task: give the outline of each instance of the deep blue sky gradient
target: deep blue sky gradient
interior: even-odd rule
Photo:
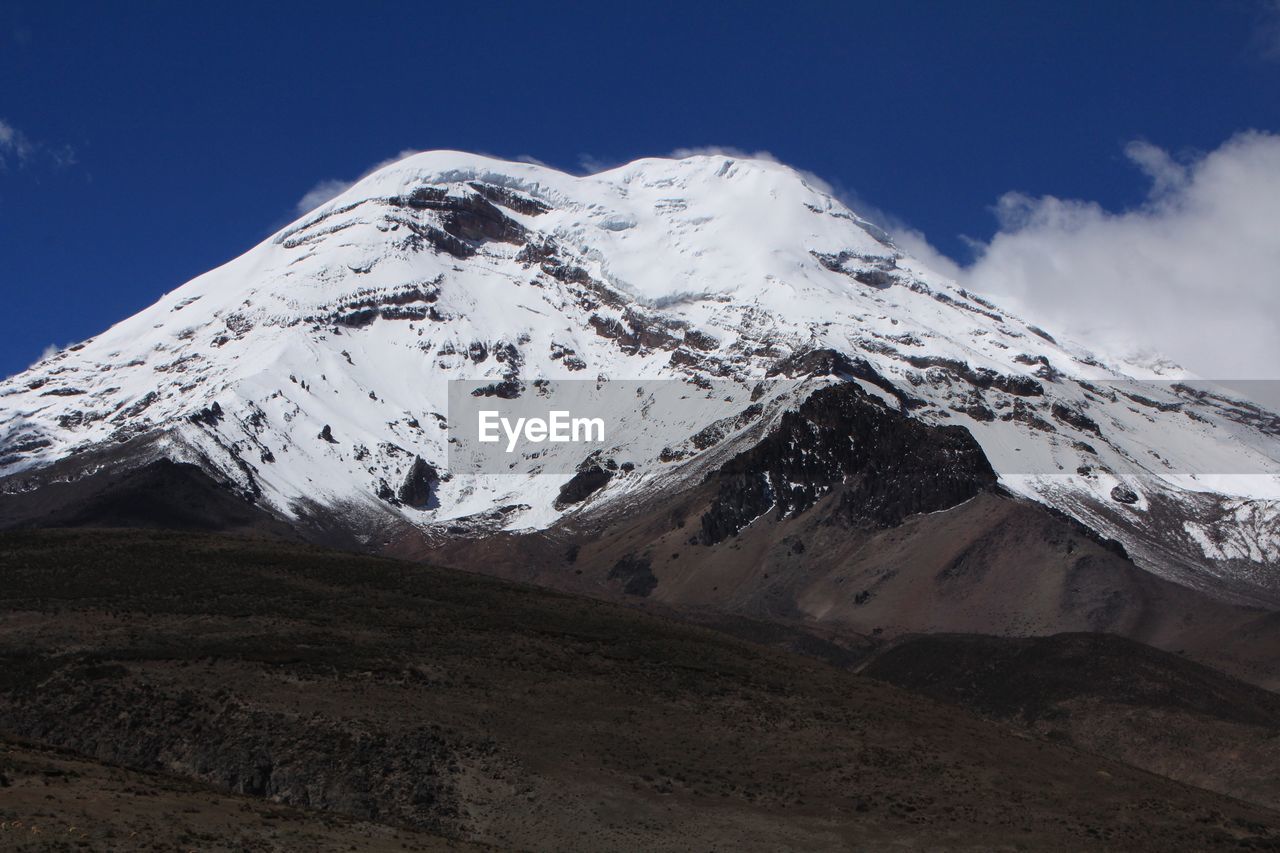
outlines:
[[[404,149],[456,148],[512,157],[526,154],[569,171],[709,144],[771,152],[921,229],[943,250],[964,260],[964,235],[987,238],[997,226],[989,207],[1006,190],[1094,199],[1114,209],[1140,203],[1147,183],[1122,155],[1123,144],[1138,137],[1175,151],[1212,149],[1243,128],[1280,131],[1280,61],[1265,57],[1262,0],[1130,2],[700,3],[72,3],[8,0],[0,5],[0,118],[32,141],[30,155],[0,171],[0,291],[6,316],[0,343],[0,376],[23,369],[50,343],[67,344],[96,333],[195,275],[240,253],[291,218],[296,201],[321,179],[350,178]]]

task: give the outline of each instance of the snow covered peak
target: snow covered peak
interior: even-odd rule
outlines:
[[[791,168],[772,161],[720,155],[697,155],[681,159],[647,158],[592,175],[574,176],[542,165],[505,161],[453,151],[433,151],[412,155],[376,171],[286,229],[277,239],[286,239],[310,223],[372,200],[407,196],[426,187],[463,187],[475,183],[506,188],[548,206],[537,227],[577,248],[587,258],[600,261],[606,281],[635,298],[657,304],[693,295],[746,293],[756,297],[785,286],[785,280],[816,266],[812,253],[832,254],[845,251],[876,257],[892,257],[895,251],[871,235],[879,231]]]
[[[653,379],[736,384],[745,396],[764,377],[842,376],[924,422],[965,426],[975,435],[1008,487],[1071,513],[1112,536],[1148,529],[1147,518],[1182,518],[1182,505],[1199,526],[1177,533],[1195,553],[1225,553],[1205,518],[1248,517],[1280,537],[1280,514],[1270,505],[1228,511],[1221,500],[1280,498],[1280,423],[1228,400],[1191,396],[1166,384],[1117,388],[1131,377],[950,282],[876,236],[880,232],[802,174],[774,162],[721,155],[642,160],[586,177],[457,151],[416,154],[376,171],[244,254],[174,290],[138,314],[0,384],[0,474],[21,489],[43,468],[108,447],[145,444],[150,452],[197,461],[286,518],[315,505],[391,514],[422,527],[505,508],[503,526],[545,526],[577,508],[556,505],[563,476],[442,479],[430,509],[395,500],[395,485],[426,465],[443,472],[447,459],[447,380],[480,379],[522,387],[542,378]],[[616,439],[635,467],[590,499],[596,506],[694,477],[696,460],[714,450],[701,441],[682,456],[646,444],[646,423]],[[1244,474],[1253,479],[1201,478],[1200,474]],[[747,433],[726,432],[721,451]],[[690,437],[710,424],[689,423]]]

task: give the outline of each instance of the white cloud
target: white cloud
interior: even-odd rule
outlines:
[[[961,269],[936,253],[919,232],[894,232],[901,247],[939,265],[974,291],[987,293],[1033,321],[1058,330],[1088,346],[1121,357],[1144,352],[1160,352],[1203,376],[1215,378],[1280,378],[1280,136],[1251,131],[1237,135],[1212,152],[1181,162],[1148,142],[1131,143],[1125,154],[1152,182],[1144,204],[1124,212],[1109,212],[1095,202],[1008,193],[995,206],[1001,230],[983,246],[975,262]]]
[[[15,168],[20,169],[39,162],[58,170],[73,165],[77,162],[75,150],[69,145],[53,147],[34,141],[27,135],[7,121],[0,119],[0,172]]]
[[[349,180],[330,178],[319,181],[295,203],[295,214],[301,217],[344,192],[360,180],[384,167],[421,152],[414,149],[406,149],[394,156],[381,161],[368,168],[355,179]]]
[[[777,163],[780,162],[776,156],[767,150],[759,150],[752,152],[730,146],[695,146],[677,148],[671,152],[669,156],[674,159],[684,159],[696,156],[723,156],[741,159],[754,159]]]
[[[890,234],[895,244],[908,254],[925,264],[931,269],[952,279],[960,280],[964,275],[964,270],[959,264],[939,251],[929,243],[923,232],[903,225],[883,226]],[[871,221],[880,224],[882,220],[872,218]],[[860,209],[855,207],[860,215],[867,216]]]
[[[63,347],[51,343],[45,347],[39,357],[31,366],[33,367],[50,358],[62,351]]]
[[[0,118],[0,169],[6,169],[13,165],[20,167],[28,162],[35,150],[33,143],[20,131]]]
[[[325,179],[316,184],[295,203],[295,212],[300,215],[307,213],[325,203],[350,188],[356,182],[337,179]]]
[[[623,164],[615,159],[603,158],[590,154],[578,154],[576,175],[592,175],[612,169]]]

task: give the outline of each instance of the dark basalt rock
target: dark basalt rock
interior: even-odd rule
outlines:
[[[327,442],[336,444],[337,442],[332,433],[330,425],[325,424],[317,437]]]
[[[538,216],[553,209],[542,202],[499,185],[477,182],[472,182],[468,185],[486,199],[491,202],[525,215]]]
[[[1175,383],[1170,389],[1180,396],[1197,401],[1213,409],[1218,415],[1273,436],[1280,437],[1280,415],[1246,400],[1233,398],[1191,387],[1181,383]],[[1185,411],[1188,416],[1203,420],[1200,416],[1189,410]]]
[[[718,348],[720,343],[718,339],[711,335],[697,330],[690,330],[685,333],[683,340],[684,344],[699,350],[706,351],[712,351]]]
[[[466,259],[474,256],[477,252],[474,248],[462,240],[441,230],[431,226],[419,226],[415,225],[410,227],[413,233],[404,241],[404,248],[414,251],[420,251],[424,245],[429,245],[439,251],[458,259]]]
[[[210,406],[203,408],[189,416],[189,420],[193,423],[214,426],[223,419],[224,414],[219,404],[215,400]],[[149,392],[140,403],[147,400],[147,397],[154,398],[158,396],[153,392]],[[148,406],[151,401],[147,401]]]
[[[422,509],[431,507],[435,502],[435,492],[440,478],[435,468],[420,457],[416,456],[396,494],[397,498],[407,506]]]
[[[1079,430],[1090,432],[1101,437],[1101,431],[1099,425],[1092,419],[1080,412],[1070,408],[1061,403],[1054,403],[1052,407],[1052,413],[1055,419]]]
[[[610,580],[623,580],[623,594],[642,597],[647,597],[657,585],[658,581],[652,572],[651,560],[648,555],[638,556],[634,554],[629,554],[618,560],[607,575]]]
[[[1034,325],[1029,325],[1027,330],[1047,341],[1056,345],[1056,339],[1044,330]]]
[[[1175,402],[1163,402],[1156,401],[1138,394],[1130,393],[1125,393],[1125,396],[1130,400],[1141,405],[1158,410],[1162,412],[1177,411],[1181,410],[1182,404]]]
[[[915,368],[925,370],[931,368],[938,368],[949,372],[979,389],[993,389],[1017,396],[1042,396],[1044,392],[1042,385],[1031,376],[1002,374],[986,368],[974,369],[966,363],[953,359],[935,356],[905,356],[904,359]]]
[[[440,319],[430,305],[439,299],[439,278],[434,281],[405,286],[388,292],[368,289],[362,290],[336,304],[331,310],[306,317],[307,322],[323,325],[334,325],[359,328],[379,319],[416,321],[427,319]]]
[[[878,269],[872,269],[868,270],[861,270],[853,273],[853,278],[863,284],[878,289],[886,289],[892,286],[895,282],[895,278],[886,271]]]
[[[545,237],[540,240],[532,239],[528,241],[516,255],[516,260],[525,265],[539,264],[558,258],[558,246],[552,238]]]
[[[0,465],[6,465],[18,460],[24,455],[52,446],[52,440],[33,432],[17,433],[4,445],[0,447]]]
[[[633,345],[637,343],[620,320],[595,314],[590,317],[588,322],[598,335],[606,338],[620,340],[629,345]]]
[[[677,367],[701,367],[707,360],[705,356],[696,354],[682,348],[678,348],[671,352],[669,360],[669,365]]]
[[[825,495],[839,489],[841,496],[833,512],[844,521],[880,527],[895,526],[909,515],[949,508],[995,486],[997,477],[978,444],[966,429],[956,426],[929,426],[890,409],[853,383],[819,389],[796,410],[783,416],[777,428],[759,444],[731,459],[709,478],[718,483],[718,492],[701,520],[701,541],[709,545],[726,539],[766,512],[776,509],[781,517],[807,511]]]
[[[562,486],[554,505],[556,509],[563,509],[570,505],[582,502],[597,491],[605,486],[614,476],[614,472],[593,461],[585,465],[567,482]]]
[[[1110,492],[1111,498],[1116,501],[1123,504],[1136,504],[1140,497],[1130,488],[1122,484],[1117,484]]]
[[[420,187],[406,196],[392,198],[388,200],[391,205],[405,207],[415,210],[429,210],[439,212],[439,220],[445,232],[455,238],[473,243],[488,241],[506,242],[516,244],[523,242],[526,232],[523,226],[511,219],[481,194],[456,196],[450,195],[446,189],[437,187]]]
[[[524,387],[518,380],[505,380],[501,382],[494,383],[475,389],[470,393],[474,397],[496,397],[502,399],[516,399],[523,393]]]
[[[380,478],[376,492],[377,497],[385,501],[392,503],[397,503],[395,493],[384,479]]]
[[[1038,415],[1034,407],[1023,400],[1019,399],[1014,401],[1012,410],[1001,415],[1000,420],[1005,421],[1017,421],[1026,424],[1036,430],[1053,433],[1058,431],[1053,425]]]
[[[999,322],[1004,322],[1004,317],[999,313],[981,308],[967,302],[954,299],[945,293],[933,290],[916,281],[912,281],[907,285],[911,290],[925,294],[937,301],[950,306],[982,315]]]
[[[766,372],[767,377],[785,376],[791,378],[810,376],[835,376],[860,379],[882,389],[897,399],[902,410],[915,409],[926,405],[924,401],[911,397],[882,375],[865,359],[851,358],[843,353],[829,348],[817,348],[800,350],[774,363]]]
[[[66,414],[59,416],[57,422],[60,428],[70,430],[103,419],[106,413],[100,412],[87,412],[79,410],[72,410]]]
[[[660,315],[647,312],[629,305],[624,311],[624,320],[630,327],[641,349],[648,350],[658,349],[673,350],[679,345],[680,339],[674,333],[681,330],[681,325]]]
[[[783,376],[790,378],[806,376],[851,375],[854,369],[854,361],[841,352],[828,348],[802,349],[776,362],[768,368],[766,375],[770,377]]]
[[[897,283],[897,278],[892,274],[897,268],[896,259],[855,253],[846,250],[835,254],[826,254],[815,252],[810,253],[824,268],[850,277],[862,284],[878,289],[886,289]],[[851,260],[859,262],[859,268],[851,270],[844,266]]]
[[[978,421],[985,422],[991,422],[995,420],[995,413],[988,407],[980,402],[970,402],[963,405],[953,406],[953,410],[968,415]]]
[[[519,244],[523,241],[526,232],[524,228],[501,212],[496,206],[478,195],[462,199],[442,215],[441,219],[446,232],[461,239],[474,242],[492,241]]]

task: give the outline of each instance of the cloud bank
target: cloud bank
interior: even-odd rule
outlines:
[[[1201,376],[1222,379],[1280,379],[1280,135],[1246,131],[1210,153],[1182,160],[1147,142],[1130,142],[1124,154],[1151,182],[1144,202],[1133,210],[1110,212],[1095,202],[1008,192],[994,207],[1001,228],[989,242],[975,245],[977,261],[964,267],[937,253],[920,233],[902,227],[893,232],[899,246],[975,291],[988,294],[1033,320],[1116,358],[1165,355]]]

